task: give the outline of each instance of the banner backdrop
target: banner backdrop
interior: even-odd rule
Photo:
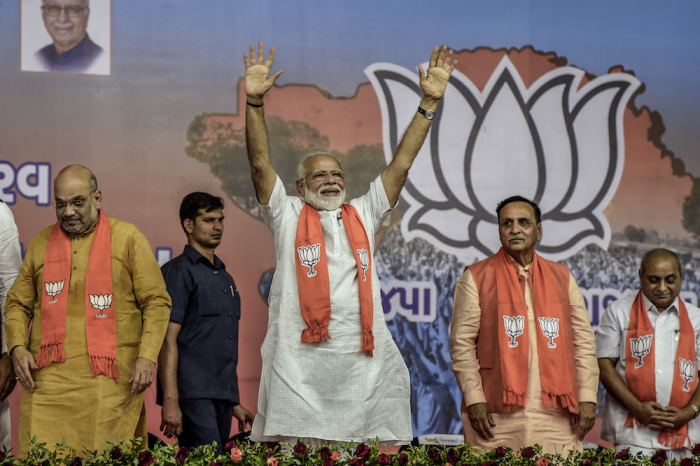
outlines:
[[[177,218],[181,197],[198,189],[226,198],[226,234],[217,252],[232,273],[242,294],[239,376],[243,405],[256,412],[261,360],[259,351],[267,324],[266,298],[275,264],[272,237],[260,219],[246,156],[242,54],[257,40],[278,47],[274,68],[286,70],[264,102],[273,161],[289,192],[294,192],[295,167],[300,156],[313,149],[330,150],[343,161],[349,197],[361,195],[390,159],[420,100],[416,64],[426,65],[433,46],[446,44],[455,51],[458,65],[395,210],[380,229],[374,261],[381,280],[385,318],[411,372],[414,435],[461,433],[460,394],[450,368],[448,338],[454,286],[465,266],[499,249],[495,208],[499,201],[515,193],[535,199],[543,209],[543,237],[537,251],[569,266],[584,295],[594,328],[609,302],[637,290],[639,257],[651,247],[664,246],[680,252],[684,269],[683,298],[696,305],[700,288],[700,258],[694,249],[700,233],[700,188],[693,175],[700,172],[700,92],[697,87],[700,7],[696,2],[559,2],[555,1],[443,2],[392,1],[376,2],[271,1],[91,0],[87,32],[103,52],[89,66],[56,72],[42,67],[37,50],[51,43],[50,26],[41,21],[41,0],[0,0],[0,197],[12,206],[24,248],[40,229],[56,221],[52,203],[52,178],[65,164],[82,163],[96,172],[106,214],[136,224],[145,234],[162,264],[182,251],[185,240]],[[149,431],[157,434],[161,415],[149,390]],[[13,422],[17,426],[19,389],[13,395]]]

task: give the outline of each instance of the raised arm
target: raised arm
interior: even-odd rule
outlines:
[[[406,130],[398,146],[391,162],[384,170],[381,175],[382,181],[391,206],[396,204],[401,190],[407,178],[408,172],[424,141],[430,128],[431,120],[417,111],[413,119]],[[419,82],[423,95],[419,107],[427,112],[434,112],[437,108],[439,101],[443,96],[450,76],[457,62],[456,60],[451,62],[453,51],[444,46],[441,48],[435,47],[431,56],[427,73],[425,73],[421,65],[418,65],[419,77]]]
[[[271,47],[267,60],[264,59],[264,48],[263,43],[259,41],[256,55],[254,45],[250,45],[250,55],[244,52],[245,71],[245,88],[247,100],[246,107],[246,133],[247,149],[251,172],[258,202],[263,205],[267,205],[273,191],[276,179],[276,173],[270,159],[268,140],[264,117],[263,99],[283,70],[276,71],[273,75],[269,75],[275,57],[275,47]]]

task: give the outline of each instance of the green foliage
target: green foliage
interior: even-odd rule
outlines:
[[[623,452],[617,454],[614,449],[573,451],[559,455],[544,454],[539,445],[521,448],[517,451],[503,447],[488,451],[470,445],[446,446],[435,444],[404,447],[399,453],[390,447],[380,447],[378,442],[335,444],[313,448],[299,442],[295,445],[283,444],[272,447],[265,444],[245,442],[226,445],[227,454],[216,456],[216,444],[191,449],[159,443],[151,450],[143,449],[142,438],[132,439],[108,445],[104,452],[85,452],[79,455],[62,443],[51,449],[33,437],[28,455],[21,459],[8,455],[4,450],[0,454],[0,466],[39,465],[45,466],[60,465],[84,466],[91,465],[129,465],[138,466],[163,465],[167,466],[190,465],[282,466],[435,466],[439,465],[462,466],[473,466],[524,465],[528,466],[569,465],[575,466],[608,465],[658,465],[681,466],[700,465],[700,444],[696,444],[693,449],[695,456],[678,461],[668,461],[657,452],[652,458],[641,455],[635,457]]]

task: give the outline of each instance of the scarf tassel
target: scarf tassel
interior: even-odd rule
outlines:
[[[363,335],[362,348],[363,353],[369,356],[369,357],[373,357],[373,351],[375,347],[374,344],[374,340],[373,333],[371,329],[363,331]]]
[[[512,389],[504,388],[503,400],[504,404],[509,405],[525,406],[525,393],[515,393]]]
[[[628,412],[624,425],[627,428],[631,428],[635,426],[636,425],[641,426],[642,424]]]
[[[93,377],[100,375],[104,375],[117,381],[118,381],[118,377],[117,364],[116,358],[107,357],[101,356],[90,356],[90,361],[92,369],[92,373]]]
[[[572,408],[576,408],[575,412],[577,412],[577,403],[572,394],[571,393],[559,394],[543,393],[542,397],[544,406],[549,407],[553,407],[568,408],[570,412]]]
[[[37,359],[37,366],[41,368],[48,366],[50,362],[60,363],[65,362],[65,354],[63,348],[63,341],[46,344],[41,346]]]
[[[328,329],[328,325],[323,325],[325,326],[308,327],[302,331],[301,341],[304,343],[318,343],[321,341],[327,341],[331,339]]]
[[[667,446],[671,449],[679,449],[684,448],[685,444],[688,443],[687,448],[691,448],[688,436],[680,433],[678,430],[671,430],[667,431],[662,431],[659,436],[659,441],[663,444]]]

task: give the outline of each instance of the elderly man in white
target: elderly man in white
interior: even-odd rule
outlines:
[[[653,249],[643,256],[639,272],[641,288],[635,297],[622,298],[610,304],[603,316],[597,329],[596,346],[601,380],[607,391],[601,437],[614,443],[617,450],[629,449],[633,455],[638,452],[651,456],[658,449],[666,449],[669,459],[690,457],[692,444],[700,440],[700,422],[697,418],[700,410],[700,391],[698,387],[697,356],[700,352],[700,309],[680,299],[682,269],[677,254],[667,249]]]

